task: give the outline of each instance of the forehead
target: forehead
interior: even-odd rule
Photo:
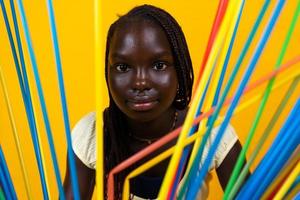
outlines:
[[[127,54],[138,52],[141,53],[157,53],[164,52],[172,54],[171,46],[165,33],[163,29],[158,25],[153,22],[142,20],[144,21],[131,21],[120,24],[116,29],[113,35],[110,46],[110,53]]]

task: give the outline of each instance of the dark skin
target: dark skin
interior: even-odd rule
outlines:
[[[121,26],[117,28],[111,42],[109,58],[108,87],[113,99],[119,108],[127,117],[127,121],[131,134],[139,138],[153,139],[160,138],[171,130],[174,120],[175,107],[173,105],[178,84],[174,60],[171,47],[165,34],[159,26],[149,21],[126,23],[126,28]],[[92,195],[95,182],[95,170],[88,168],[75,156],[80,190],[81,199],[90,199]],[[235,163],[241,150],[241,145],[238,140],[216,171],[222,188],[225,189]],[[164,175],[168,165],[169,160],[165,160],[143,174],[152,177],[160,177]],[[130,137],[130,153],[133,154],[146,147],[148,143],[139,141]],[[69,173],[69,166],[67,166],[66,177],[64,183],[64,188],[67,195],[67,199],[72,199],[72,191]],[[178,111],[178,118],[175,125],[176,128],[183,124],[188,109]],[[160,149],[154,154],[147,157],[141,163],[159,154],[176,143],[176,139],[164,147]]]

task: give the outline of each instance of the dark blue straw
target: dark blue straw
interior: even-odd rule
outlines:
[[[286,142],[282,147],[284,148],[276,154],[274,151],[274,154],[276,158],[270,167],[270,169],[266,175],[266,176],[261,179],[261,183],[259,184],[255,193],[254,194],[253,198],[260,198],[264,192],[278,174],[288,160],[293,151],[296,149],[299,144],[300,138],[300,120],[296,120],[295,119],[295,123],[297,121],[298,124],[294,123],[295,126],[294,129],[290,128],[288,132],[286,134],[288,135],[289,132],[290,137],[285,140]],[[299,112],[298,117],[298,119],[299,119],[300,114]]]
[[[8,193],[10,197],[10,198],[7,199],[12,199],[16,200],[17,198],[14,188],[13,184],[8,168],[2,148],[2,146],[0,146],[0,164],[1,170],[0,168],[1,174],[1,178],[3,175],[3,178],[5,182],[3,185],[5,192],[9,192]],[[2,181],[2,178],[1,179]]]
[[[184,148],[176,174],[175,180],[172,186],[171,194],[171,198],[169,199],[174,199],[176,194],[177,186],[179,182],[181,177],[182,177],[182,173],[184,168],[187,167],[187,161],[188,155],[192,152],[190,152],[192,145],[189,145]],[[197,118],[201,113],[201,109],[203,105],[205,97],[207,93],[209,85],[211,81],[212,77],[216,62],[215,61],[213,69],[210,74],[209,79],[205,87],[204,93],[203,93],[199,104],[198,105],[196,114]],[[189,132],[188,136],[190,136],[195,133],[198,129],[199,124],[193,126],[192,127]]]
[[[12,199],[12,195],[9,188],[7,181],[5,177],[4,172],[2,168],[2,165],[0,165],[0,184],[1,188],[3,188],[4,197],[7,199]]]
[[[225,61],[224,61],[220,77],[217,87],[216,94],[215,92],[214,99],[212,105],[213,106],[215,106],[218,100],[219,95],[220,91],[222,85],[226,70],[229,60],[234,42],[238,28],[242,12],[244,6],[244,2],[243,0],[242,6],[239,13],[238,18],[235,25],[232,37],[231,38],[229,47],[226,54]],[[195,174],[197,169],[199,166],[200,165],[195,163],[199,163],[200,163],[200,159],[201,160],[204,148],[209,137],[209,135],[208,134],[204,134],[199,148],[196,154],[195,160],[198,160],[196,161],[194,161],[190,171],[191,174]],[[210,126],[211,122],[211,118],[209,117],[207,124],[208,128]],[[187,180],[188,183],[190,183],[190,180]],[[193,177],[194,175],[190,176],[187,177]],[[188,188],[182,188],[186,190]],[[200,157],[197,155],[201,155]]]
[[[292,192],[295,188],[296,187],[297,187],[299,183],[300,185],[300,175],[298,175],[298,176],[294,182],[290,187],[286,193],[285,197],[286,196],[290,194],[290,192]]]
[[[48,141],[50,147],[50,151],[54,168],[57,184],[60,194],[60,199],[64,200],[64,192],[63,188],[57,160],[51,129],[47,112],[44,102],[42,103],[41,101],[42,108],[45,108],[45,109],[42,109],[43,117],[45,125]],[[31,97],[27,74],[25,64],[24,57],[20,35],[19,30],[16,14],[16,13],[13,0],[10,0],[11,10],[15,29],[15,33],[17,41],[19,51],[20,61],[21,63],[24,82],[25,88],[26,93],[27,91],[27,96],[29,100],[30,103],[31,101]]]
[[[289,115],[286,121],[284,126],[282,127],[280,131],[277,135],[268,151],[267,152],[264,156],[260,163],[269,162],[268,160],[269,160],[272,154],[274,149],[276,149],[278,145],[281,141],[287,131],[289,127],[289,123],[290,125],[294,119],[293,117],[295,116],[298,111],[299,113],[300,105],[299,100],[295,105],[293,109]],[[263,164],[257,166],[256,170],[261,170],[262,166],[261,165]],[[250,182],[252,180],[251,176],[248,181]]]
[[[296,116],[300,116],[300,100],[298,100],[287,120],[274,141],[272,145],[254,172],[242,188],[237,197],[241,199],[250,195],[256,198],[260,198],[259,197],[271,182],[275,176],[283,166],[283,165],[291,154],[294,148],[299,144],[300,138],[299,131],[297,134],[297,129],[299,130],[300,118]]]
[[[61,97],[61,101],[63,112],[64,121],[65,127],[65,131],[67,140],[68,148],[68,157],[70,165],[71,179],[72,187],[74,195],[75,200],[80,199],[79,194],[79,188],[78,184],[77,173],[72,145],[71,134],[69,120],[68,111],[65,92],[63,75],[61,62],[60,53],[57,34],[55,20],[54,12],[52,2],[51,0],[47,0],[47,5],[50,23],[51,32],[52,36],[52,40],[54,48],[55,57],[57,72],[59,83],[60,93]]]
[[[274,158],[275,155],[275,159],[271,160],[273,161],[270,166],[270,163],[261,163],[260,166],[267,170],[261,170],[263,171],[267,171],[263,175],[261,171],[256,173],[251,176],[251,178],[255,178],[258,182],[250,182],[243,187],[240,192],[237,196],[236,199],[245,199],[245,198],[250,196],[254,199],[260,199],[261,196],[277,175],[284,165],[289,158],[290,155],[293,151],[299,145],[300,133],[299,125],[294,123],[292,124],[295,126],[290,127],[286,133],[289,137],[288,141],[285,139],[286,143],[279,146],[283,149],[280,152],[276,151],[276,153],[272,154],[272,158]],[[299,119],[297,123],[300,123]]]
[[[224,103],[227,95],[232,85],[234,78],[238,72],[245,56],[247,52],[259,26],[268,7],[270,3],[270,1],[266,0],[258,16],[245,44],[243,48],[235,66],[231,74],[228,82],[221,97],[220,101],[216,108],[214,113],[211,118],[210,125],[204,136],[203,140],[202,140],[204,145],[205,144],[211,131],[213,127],[214,122],[215,122]],[[200,150],[196,153],[198,153],[195,158],[194,163],[199,163],[199,161],[198,161],[202,156],[203,150],[203,146],[200,146]]]
[[[195,180],[192,185],[188,194],[188,199],[193,199],[196,195],[208,171],[211,162],[218,146],[227,127],[229,123],[231,117],[235,108],[238,103],[241,96],[247,83],[250,78],[258,60],[271,33],[285,2],[284,0],[279,0],[274,11],[273,10],[272,16],[256,49],[254,55],[251,60],[248,68],[240,84],[236,94],[231,105],[230,106],[228,111],[223,122],[209,151],[199,175]]]
[[[231,39],[229,48],[226,54],[226,56],[222,69],[219,81],[217,87],[215,95],[213,100],[212,107],[216,105],[222,85],[224,78],[227,66],[230,56],[238,27],[241,15],[240,11],[238,18],[236,25],[235,24],[233,35]],[[183,167],[186,162],[187,157],[191,147],[189,146],[184,149],[184,150],[180,165],[180,168],[182,172]],[[207,84],[203,95],[201,99],[201,101],[197,109],[197,115],[196,113],[197,118],[200,115],[203,102],[207,92],[208,88],[208,84]],[[199,150],[202,156],[202,153],[208,137],[209,136],[205,135],[203,136],[198,152]],[[189,136],[193,133],[197,131],[197,129],[195,125],[191,130]],[[210,116],[207,122],[208,127],[210,123],[211,125],[211,118]],[[189,183],[190,179],[191,176],[187,176],[187,180],[185,182]],[[186,190],[187,188],[186,189],[187,184],[182,185],[182,189]],[[180,176],[176,177],[176,181],[179,182],[179,177]],[[211,73],[209,80],[209,82],[210,82],[212,75]],[[216,64],[217,58],[214,64],[215,65]],[[197,152],[196,156],[199,153]]]
[[[27,118],[34,147],[35,154],[38,166],[40,178],[42,186],[43,191],[44,199],[48,199],[48,193],[46,185],[44,169],[43,168],[41,156],[40,147],[38,139],[36,126],[34,118],[34,112],[33,114],[32,104],[26,93],[22,76],[19,62],[16,51],[15,45],[13,39],[11,30],[7,15],[5,6],[3,1],[1,0],[0,1],[3,15],[10,44],[13,56],[16,69],[19,83],[21,91],[22,97],[26,112]]]

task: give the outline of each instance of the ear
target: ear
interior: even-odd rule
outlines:
[[[176,109],[181,110],[186,108],[186,100],[182,90],[178,84],[177,89],[177,90],[175,98],[173,104],[174,105]]]

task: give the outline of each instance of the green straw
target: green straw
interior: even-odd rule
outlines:
[[[245,178],[249,171],[250,166],[251,166],[263,145],[277,121],[289,99],[293,93],[297,86],[300,80],[300,76],[298,76],[294,78],[294,79],[285,95],[280,104],[277,108],[270,122],[264,132],[261,138],[255,148],[249,159],[249,160],[244,167],[232,189],[229,194],[229,195],[228,199],[232,199],[238,191],[243,182],[244,182]]]
[[[237,179],[245,160],[245,156],[255,132],[268,99],[276,77],[273,77],[269,82],[265,91],[263,98],[261,102],[257,113],[253,122],[253,124],[250,130],[245,143],[236,163],[233,171],[227,186],[224,194],[223,199],[231,199],[234,197],[229,198],[229,194],[233,187]],[[294,30],[300,11],[300,1],[298,1],[297,8],[294,15],[290,26],[286,37],[284,42],[280,53],[275,66],[275,69],[279,68],[281,64],[288,45],[292,34]]]
[[[0,200],[5,200],[5,198],[4,194],[2,190],[2,187],[0,185]]]

